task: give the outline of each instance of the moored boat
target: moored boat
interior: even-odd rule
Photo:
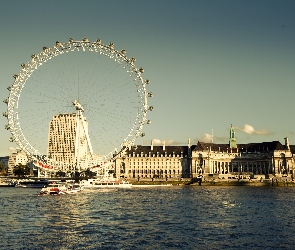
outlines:
[[[51,195],[58,195],[65,194],[67,190],[67,187],[65,183],[49,183],[47,187],[42,188],[38,196]]]
[[[67,190],[64,192],[67,194],[74,194],[82,191],[83,190],[83,186],[81,184],[77,183],[72,183],[74,184],[68,184]]]
[[[46,187],[49,183],[49,181],[47,180],[24,180],[17,182],[15,185],[15,187],[19,187],[32,188],[42,188]]]
[[[82,181],[82,185],[85,189],[92,188],[94,189],[99,188],[130,188],[133,186],[129,182],[121,178],[105,177],[102,178],[90,179]]]

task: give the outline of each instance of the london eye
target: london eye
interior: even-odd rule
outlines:
[[[86,38],[78,42],[71,38],[68,42],[57,42],[53,47],[46,47],[38,54],[32,54],[29,62],[21,64],[21,69],[19,73],[14,75],[14,82],[9,88],[9,98],[3,101],[7,104],[7,111],[2,114],[8,118],[8,124],[5,128],[11,131],[10,141],[14,141],[38,167],[44,170],[54,171],[76,169],[82,170],[98,164],[98,159],[112,160],[121,155],[134,144],[136,138],[145,135],[142,131],[145,124],[151,123],[146,114],[154,108],[148,105],[148,98],[154,95],[145,88],[151,82],[143,77],[144,69],[135,65],[136,59],[132,57],[127,57],[125,49],[117,50],[112,42],[105,46],[99,38],[92,43]],[[74,129],[64,129],[60,126],[53,127],[52,119],[62,115],[73,116],[75,120]],[[50,138],[51,128],[59,132],[63,129],[63,137],[55,141]],[[53,157],[49,150],[51,144],[55,145],[58,149],[59,158]],[[65,161],[62,156],[67,150],[73,153],[72,161]],[[74,146],[66,150],[67,138],[72,138]],[[84,162],[81,157],[81,147],[84,151]]]

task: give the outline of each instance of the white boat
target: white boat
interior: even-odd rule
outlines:
[[[47,187],[42,188],[38,196],[51,195],[58,195],[65,194],[68,189],[66,183],[49,183]]]
[[[130,188],[133,186],[129,182],[121,178],[107,177],[101,177],[103,178],[99,178],[93,179],[83,180],[81,184],[85,189],[107,188]]]
[[[126,180],[122,178],[117,178],[113,177],[112,170],[113,170],[113,166],[111,162],[108,162],[103,164],[103,166],[101,166],[102,174],[97,177],[98,178],[93,179],[83,180],[80,184],[86,189],[109,188],[131,188],[132,186],[133,185]]]
[[[74,194],[82,191],[83,190],[83,186],[81,184],[77,183],[71,183],[69,184],[68,185],[67,190],[64,192],[67,194]]]

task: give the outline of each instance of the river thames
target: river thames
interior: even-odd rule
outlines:
[[[107,190],[85,191],[72,195],[37,197],[39,189],[19,188],[0,188],[1,208],[0,226],[1,238],[0,249],[294,249],[295,241],[295,187],[276,187],[190,186],[174,186],[172,187],[155,187]]]

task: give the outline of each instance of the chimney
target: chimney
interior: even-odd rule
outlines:
[[[190,138],[188,138],[188,148],[190,148],[191,147]]]
[[[153,150],[153,140],[151,140],[151,150]]]
[[[163,149],[165,152],[165,141],[163,141]]]

